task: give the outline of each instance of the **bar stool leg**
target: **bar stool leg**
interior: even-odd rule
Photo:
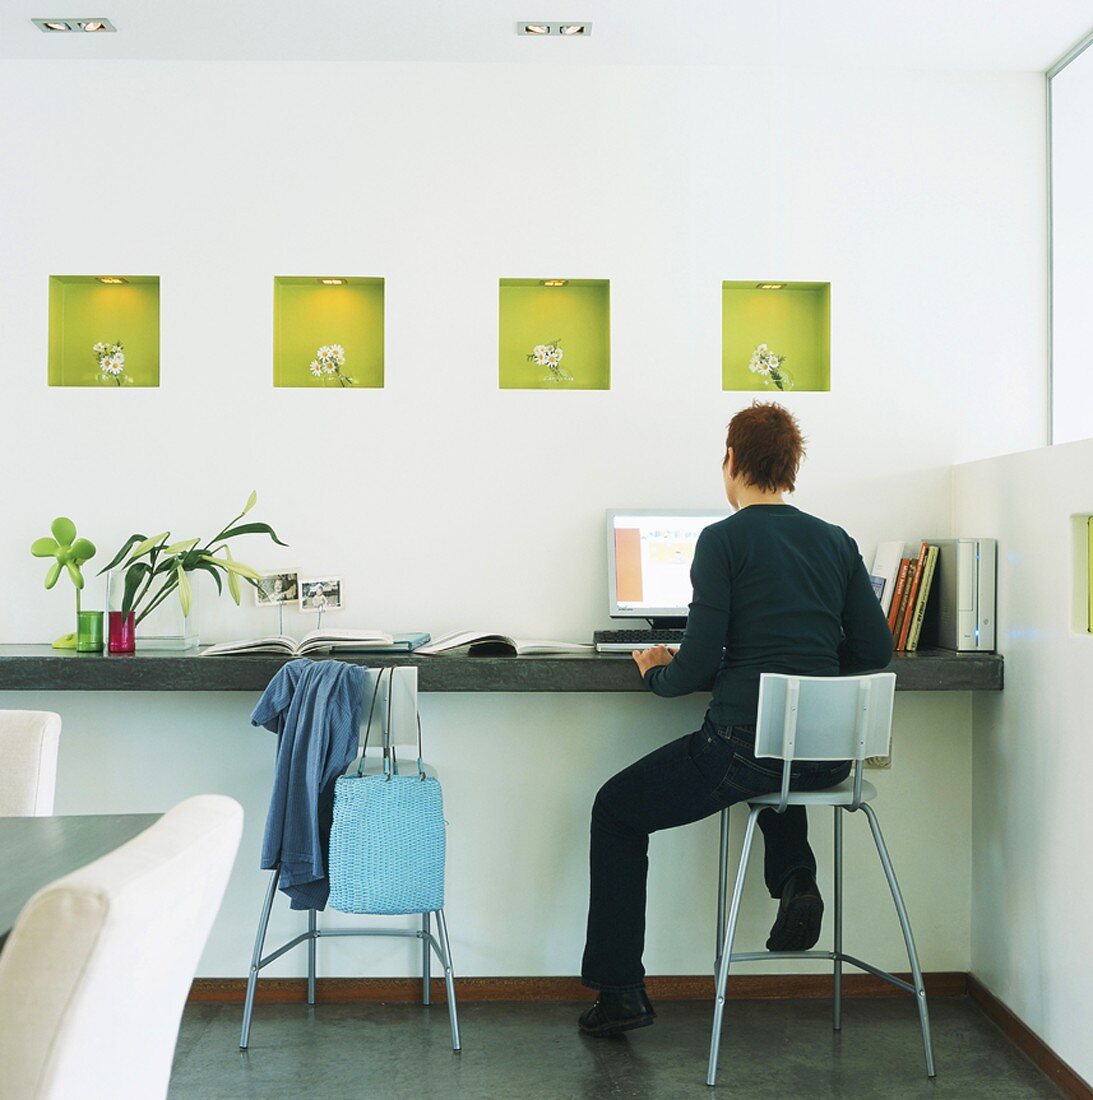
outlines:
[[[458,1022],[456,998],[450,946],[445,917],[443,909],[436,910],[437,925],[443,954],[442,959],[444,966],[446,988],[450,1021],[452,1048],[454,1053],[461,1053],[461,1041]]]
[[[869,821],[874,841],[884,869],[899,919],[912,971],[919,1014],[928,1077],[936,1077],[933,1054],[931,1032],[924,984],[916,948],[909,920],[892,864],[874,811],[868,803],[862,803],[861,807]]]
[[[239,1046],[241,1050],[247,1050],[249,1043],[249,1037],[259,966],[280,870],[275,868],[271,874],[261,913],[254,946],[245,999],[241,1034]]]
[[[308,945],[308,972],[307,1001],[309,1005],[314,1005],[316,1001],[316,959],[317,941],[316,937],[317,923],[317,913],[313,909],[308,911],[308,930],[309,934]]]
[[[833,950],[835,954],[833,976],[834,980],[833,999],[833,1030],[841,1031],[842,987],[843,916],[843,812],[837,804],[833,807],[834,815],[834,943]]]
[[[717,918],[716,925],[714,973],[717,974],[720,968],[721,946],[724,934],[725,906],[727,887],[729,850],[728,846],[729,836],[729,810],[725,807],[720,814],[720,825],[719,872],[717,894]]]
[[[743,842],[739,866],[731,900],[728,920],[720,953],[720,962],[716,984],[714,1013],[707,1080],[709,1086],[715,1086],[728,972],[731,961],[733,943],[739,914],[742,892],[758,815],[762,808],[755,807],[750,810]]]
[[[431,946],[428,938],[431,930],[431,921],[429,912],[422,912],[421,917],[422,945],[422,1004],[426,1006],[430,1005],[431,957]]]

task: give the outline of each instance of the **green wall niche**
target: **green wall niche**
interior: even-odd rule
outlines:
[[[124,351],[125,386],[154,387],[159,385],[160,359],[160,325],[159,316],[160,284],[158,276],[122,276],[127,282],[119,285],[104,285],[98,276],[65,276],[50,276],[49,314],[48,382],[50,386],[115,388],[114,381],[102,381],[94,344],[121,342]]]
[[[785,366],[792,376],[795,390],[830,391],[830,283],[810,282],[786,282],[783,289],[771,290],[758,289],[758,280],[750,281],[725,281],[722,285],[722,386],[723,390],[780,392],[776,386],[768,386],[761,375],[749,371],[748,364],[757,346],[765,342],[776,355],[785,356]]]
[[[324,285],[317,276],[277,276],[274,280],[274,385],[278,387],[343,388],[383,388],[384,382],[384,280],[380,278],[349,277],[343,285]],[[334,375],[317,378],[309,370],[319,346],[339,344],[344,348],[346,361],[340,371],[354,381],[353,386],[343,386]]]
[[[569,279],[564,286],[544,286],[540,279],[501,279],[499,291],[499,388],[506,389],[580,390],[610,390],[610,292],[608,280]],[[528,359],[536,345],[558,342],[564,354],[559,365],[573,379],[555,381],[550,368]]]

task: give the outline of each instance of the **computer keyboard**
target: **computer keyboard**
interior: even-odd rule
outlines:
[[[597,652],[629,652],[635,649],[649,648],[660,645],[678,646],[682,640],[684,629],[622,629],[618,630],[599,630],[594,632],[593,641]]]

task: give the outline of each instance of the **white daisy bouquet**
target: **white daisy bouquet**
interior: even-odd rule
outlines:
[[[780,390],[792,389],[793,385],[793,378],[784,367],[786,357],[772,352],[766,343],[758,345],[752,355],[748,365],[749,371],[760,375],[768,386],[773,386]]]
[[[97,358],[100,380],[107,383],[112,382],[120,387],[130,380],[125,371],[125,355],[122,343],[118,341],[113,343],[97,342],[91,348]]]
[[[565,353],[560,345],[560,338],[549,343],[536,345],[531,353],[527,354],[527,359],[539,366],[546,366],[550,373],[543,380],[554,382],[572,381],[573,377],[561,367],[561,361]]]
[[[346,356],[344,348],[340,344],[323,345],[317,350],[315,358],[311,362],[309,368],[312,375],[324,382],[330,381],[336,378],[342,387],[355,385],[355,380],[341,371],[346,362]]]

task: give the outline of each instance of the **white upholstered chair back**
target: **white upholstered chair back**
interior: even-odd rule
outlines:
[[[60,716],[50,712],[14,710],[0,710],[0,816],[48,816],[53,812],[58,746],[61,724]]]
[[[177,805],[151,827],[110,854],[43,888],[25,905],[0,955],[0,1100],[157,1100],[166,1096],[181,1015],[198,961],[221,901],[241,836],[243,812],[233,799],[212,795],[191,798]]]

